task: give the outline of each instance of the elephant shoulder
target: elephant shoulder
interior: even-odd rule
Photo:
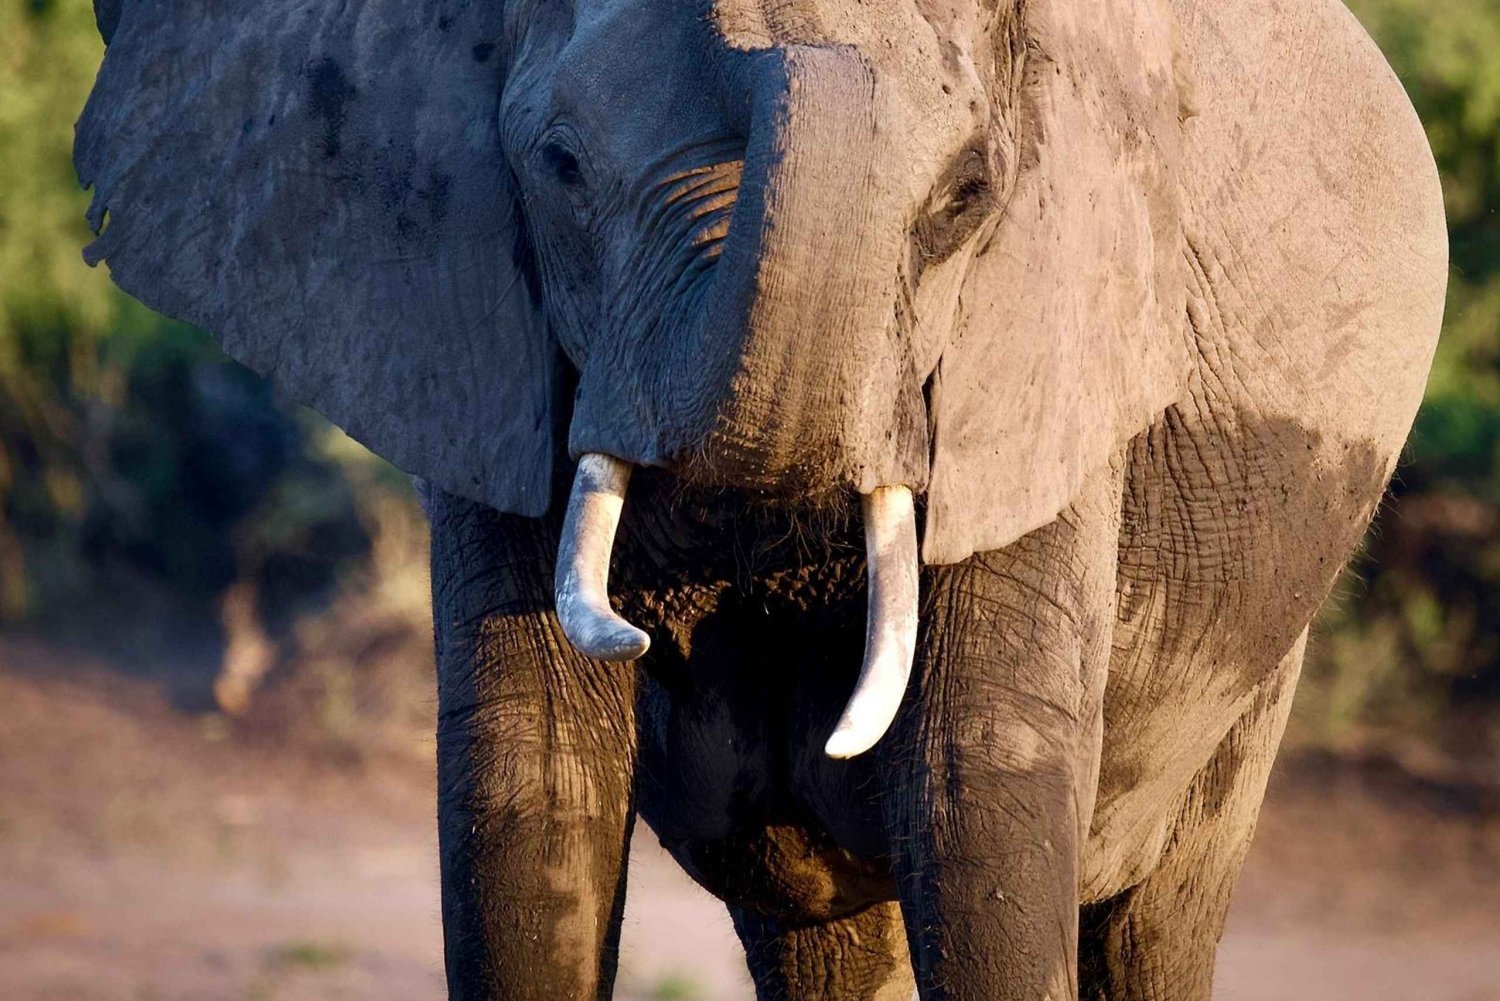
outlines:
[[[1105,755],[1084,882],[1090,896],[1103,897],[1144,878],[1175,831],[1176,806],[1215,755],[1230,726],[1268,726],[1256,707],[1300,654],[1300,637],[1368,524],[1420,403],[1441,320],[1446,274],[1446,235],[1436,170],[1422,128],[1398,81],[1367,34],[1336,0],[1173,0],[1190,96],[1185,107],[1183,199],[1188,274],[1187,321],[1199,361],[1184,403],[1172,406],[1129,447],[1121,532],[1117,616],[1105,709]]]
[[[1252,403],[1335,437],[1360,435],[1386,453],[1400,448],[1422,394],[1442,317],[1447,275],[1447,239],[1438,173],[1420,122],[1399,81],[1368,34],[1338,0],[1173,0],[1192,94],[1184,123],[1184,197],[1190,270],[1189,314],[1196,335],[1229,371],[1216,372],[1214,380],[1260,396]]]

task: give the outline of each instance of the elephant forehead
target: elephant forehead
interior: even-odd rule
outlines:
[[[702,64],[705,53],[713,43],[711,31],[705,26],[702,11],[691,4],[665,3],[658,0],[591,0],[578,6],[577,15],[558,59],[557,78],[562,86],[585,93],[594,101],[614,94],[638,98],[669,88]]]
[[[987,49],[987,27],[975,14],[978,4],[953,0],[793,0],[712,0],[713,24],[729,49],[752,51],[803,46],[852,48],[873,73],[879,102],[895,113],[882,124],[914,161],[925,160],[938,169],[973,132],[989,120],[990,104],[982,67],[993,61],[975,57]]]
[[[881,0],[856,4],[848,0],[712,0],[713,20],[727,44],[736,49],[750,50],[792,45],[848,45],[860,49],[872,63],[880,64],[894,61],[941,60],[945,53],[969,50],[971,19],[962,13],[973,5],[946,0]]]
[[[669,4],[654,0],[610,0],[578,6],[578,18],[565,38],[543,40],[527,51],[527,86],[512,85],[507,91],[507,109],[520,106],[532,112],[536,126],[563,119],[578,128],[591,156],[621,172],[659,161],[672,148],[724,133],[723,115],[714,99],[711,66],[705,55],[716,43],[700,9],[695,17],[691,5]]]

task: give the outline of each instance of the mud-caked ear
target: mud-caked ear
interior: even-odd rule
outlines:
[[[1052,519],[1072,501],[1084,479],[1183,393],[1189,369],[1178,181],[1186,82],[1180,79],[1171,9],[1163,0],[1124,0],[1103,4],[1069,0],[1028,3],[1016,51],[1026,59],[1017,92],[996,102],[1009,109],[1019,159],[1015,186],[992,234],[979,249],[962,290],[959,322],[937,368],[932,389],[933,459],[923,557],[927,562],[946,563],[1007,544]]]
[[[147,305],[212,332],[231,356],[274,380],[292,398],[311,405],[393,463],[448,490],[515,513],[538,515],[546,509],[556,428],[558,357],[523,269],[515,182],[501,152],[496,118],[502,83],[499,48],[504,4],[441,0],[363,0],[354,4],[296,0],[102,0],[99,20],[109,45],[94,91],[77,126],[75,161],[81,180],[96,189],[90,219],[100,237],[85,253],[90,262],[108,261],[115,282]]]

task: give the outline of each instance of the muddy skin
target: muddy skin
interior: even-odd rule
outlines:
[[[705,888],[731,903],[795,923],[840,918],[894,895],[877,802],[865,792],[876,787],[878,763],[869,757],[846,763],[828,760],[821,748],[855,682],[863,648],[866,610],[865,563],[857,513],[835,505],[791,510],[732,491],[692,491],[662,474],[647,472],[632,492],[617,548],[614,590],[624,614],[658,639],[643,662],[645,678],[638,707],[642,761],[639,809],[673,855]]]
[[[614,977],[633,804],[635,671],[602,668],[570,650],[552,612],[550,585],[555,536],[543,525],[433,493],[427,500],[432,526],[432,573],[438,668],[438,813],[446,965],[451,998],[607,998]]]
[[[907,997],[914,981],[925,998],[1208,999],[1216,946],[1300,667],[1305,609],[1322,600],[1351,538],[1383,488],[1386,464],[1364,454],[1332,469],[1312,460],[1316,439],[1289,426],[1223,422],[1233,444],[1260,448],[1262,456],[1207,452],[1198,422],[1171,413],[1096,477],[1060,519],[1003,550],[923,571],[922,628],[911,691],[893,729],[872,754],[843,763],[821,751],[858,671],[865,611],[858,518],[842,507],[793,510],[757,495],[689,487],[662,471],[640,471],[619,532],[612,585],[621,612],[652,634],[653,650],[634,666],[583,660],[563,642],[550,596],[558,523],[507,516],[437,492],[432,496],[434,600],[439,622],[441,833],[450,989],[454,998],[608,998],[614,970],[629,829],[636,810],[683,868],[730,907],[761,998]],[[1302,534],[1318,519],[1326,530],[1292,554],[1286,533]],[[1276,632],[1289,635],[1285,655],[1251,656]],[[1229,543],[1280,555],[1222,562]],[[1225,498],[1209,509],[1193,498],[1211,481]],[[1151,736],[1167,729],[1195,736],[1169,745]],[[1181,458],[1190,449],[1203,468],[1191,473]]]

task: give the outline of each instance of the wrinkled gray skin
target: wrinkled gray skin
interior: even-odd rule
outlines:
[[[1446,266],[1441,204],[1430,154],[1404,95],[1369,40],[1333,0],[785,0],[435,0],[311,6],[290,0],[119,0],[98,10],[109,53],[79,131],[77,160],[104,234],[91,250],[135,296],[214,331],[229,350],[427,482],[440,687],[439,802],[446,956],[453,999],[604,998],[612,988],[627,846],[637,810],[689,873],[728,904],[762,998],[1083,999],[1208,1000],[1215,948],[1291,699],[1310,620],[1373,514],[1420,398],[1441,315]],[[855,494],[902,483],[919,494],[923,561],[916,668],[897,722],[869,755],[835,762],[821,751],[858,670],[866,590]],[[613,561],[615,604],[654,644],[635,664],[591,662],[567,646],[553,607],[552,582],[571,459],[590,451],[637,465]]]

